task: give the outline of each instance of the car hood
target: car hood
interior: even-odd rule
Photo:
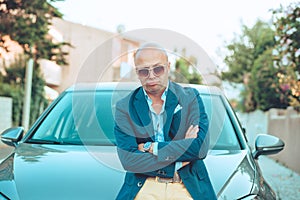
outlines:
[[[19,145],[15,152],[2,162],[0,166],[0,192],[11,199],[23,199],[21,200],[47,199],[115,199],[116,196],[122,184],[125,173],[120,163],[116,153],[116,148],[111,146],[84,146],[62,145],[49,145],[25,144]],[[236,197],[240,197],[250,192],[252,187],[254,176],[254,171],[250,163],[247,158],[247,154],[245,150],[235,151],[217,151],[215,150],[210,152],[205,161],[214,189],[220,198]],[[232,192],[230,188],[234,188]]]

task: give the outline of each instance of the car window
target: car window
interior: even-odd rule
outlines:
[[[112,145],[114,141],[113,132],[113,122],[111,99],[111,92],[107,91],[108,92],[84,92],[66,93],[63,97],[45,118],[29,141],[54,141],[63,144],[79,144]]]
[[[210,94],[201,94],[209,120],[210,124],[208,129],[210,137],[210,149],[222,150],[226,149],[227,150],[237,150],[241,149],[235,130],[233,125],[231,121],[224,103],[220,95]],[[230,109],[232,108],[227,108]]]
[[[114,145],[114,135],[113,131],[114,125],[114,106],[117,101],[129,92],[124,91],[118,92],[104,91],[92,92],[82,91],[72,92],[66,93],[63,97],[45,118],[39,126],[29,141],[32,142],[43,142],[65,144],[76,144],[99,145]],[[201,94],[210,123],[209,129],[211,149],[240,149],[239,143],[236,136],[235,132],[220,95],[213,95]]]

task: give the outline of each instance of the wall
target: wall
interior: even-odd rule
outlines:
[[[133,50],[137,48],[141,41],[135,38],[127,38],[123,35],[79,24],[63,20],[58,18],[53,18],[53,26],[51,30],[55,30],[56,34],[61,36],[60,40],[70,43],[73,46],[64,48],[69,54],[67,57],[68,65],[62,67],[60,85],[51,85],[52,88],[60,92],[77,82],[93,82],[116,81],[125,81],[132,80],[132,73],[135,71],[131,69],[128,73],[126,67],[131,67],[129,64],[132,58]],[[120,76],[125,69],[126,74],[122,77]]]
[[[52,87],[60,92],[77,82],[88,82],[99,81],[99,79],[112,80],[112,71],[105,76],[101,76],[103,72],[112,69],[107,69],[107,63],[111,62],[112,58],[112,40],[108,40],[113,37],[114,33],[71,22],[63,20],[58,18],[53,18],[53,25],[54,29],[63,35],[63,41],[71,43],[72,47],[68,47],[64,49],[69,53],[67,59],[69,63],[65,66],[62,66],[62,71],[61,84],[57,87]],[[97,47],[102,46],[102,49]]]
[[[290,106],[287,110],[273,109],[269,110],[269,119],[268,128],[269,132],[273,135],[278,137],[282,139],[285,143],[285,147],[283,151],[273,156],[272,157],[296,172],[300,173],[300,153],[299,155],[300,149],[300,114],[293,110]]]
[[[5,130],[8,128],[12,127],[12,98],[8,97],[1,97],[0,95],[0,134]],[[12,152],[14,148],[9,146],[5,144],[0,140],[0,162],[7,157],[8,154]]]
[[[246,134],[248,141],[249,145],[253,148],[255,147],[255,140],[258,134],[267,134],[268,132],[268,128],[267,130],[268,124],[268,115],[264,112],[260,110],[256,110],[256,111],[249,113],[237,113],[238,118],[239,118],[242,125],[246,130]]]
[[[255,147],[255,139],[258,134],[268,134],[273,135],[281,139],[285,142],[284,150],[275,155],[271,155],[272,158],[283,164],[289,168],[299,173],[300,173],[300,118],[300,114],[294,111],[292,107],[287,108],[289,109],[272,109],[267,112],[263,112],[259,110],[249,113],[237,113],[242,125],[246,130],[246,137],[247,135],[249,145],[253,148]]]
[[[12,125],[12,98],[6,97],[0,97],[0,133],[1,133],[6,129],[11,127]]]

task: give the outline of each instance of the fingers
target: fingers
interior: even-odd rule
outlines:
[[[199,126],[197,125],[193,126],[195,125],[191,125],[186,132],[185,138],[196,138],[199,131]]]
[[[192,133],[194,127],[195,126],[191,125],[186,132],[186,135],[188,135]]]
[[[196,133],[197,134],[199,130],[199,127],[200,126],[196,125],[192,127],[194,128],[191,129],[191,131],[192,134]]]
[[[191,138],[192,128],[193,130],[193,125],[191,125],[186,132],[185,137],[186,138]]]
[[[144,143],[140,143],[139,145],[138,143],[138,150],[144,152],[145,152],[144,149]]]

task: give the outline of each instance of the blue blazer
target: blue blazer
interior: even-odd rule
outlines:
[[[115,126],[114,130],[116,139],[119,158],[126,172],[124,183],[116,199],[125,200],[133,200],[149,176],[173,177],[175,168],[175,162],[189,161],[190,164],[180,169],[178,172],[185,186],[191,195],[193,199],[207,199],[212,200],[217,198],[212,186],[203,160],[206,156],[208,151],[209,145],[208,127],[209,123],[202,100],[197,90],[189,87],[184,88],[175,83],[170,82],[166,97],[164,117],[165,120],[163,129],[165,142],[158,142],[158,156],[145,152],[138,151],[138,144],[150,141],[154,142],[154,130],[149,109],[142,87],[137,88],[126,97],[117,103],[115,117]],[[193,139],[185,139],[185,133],[189,126],[199,124],[198,138]]]

